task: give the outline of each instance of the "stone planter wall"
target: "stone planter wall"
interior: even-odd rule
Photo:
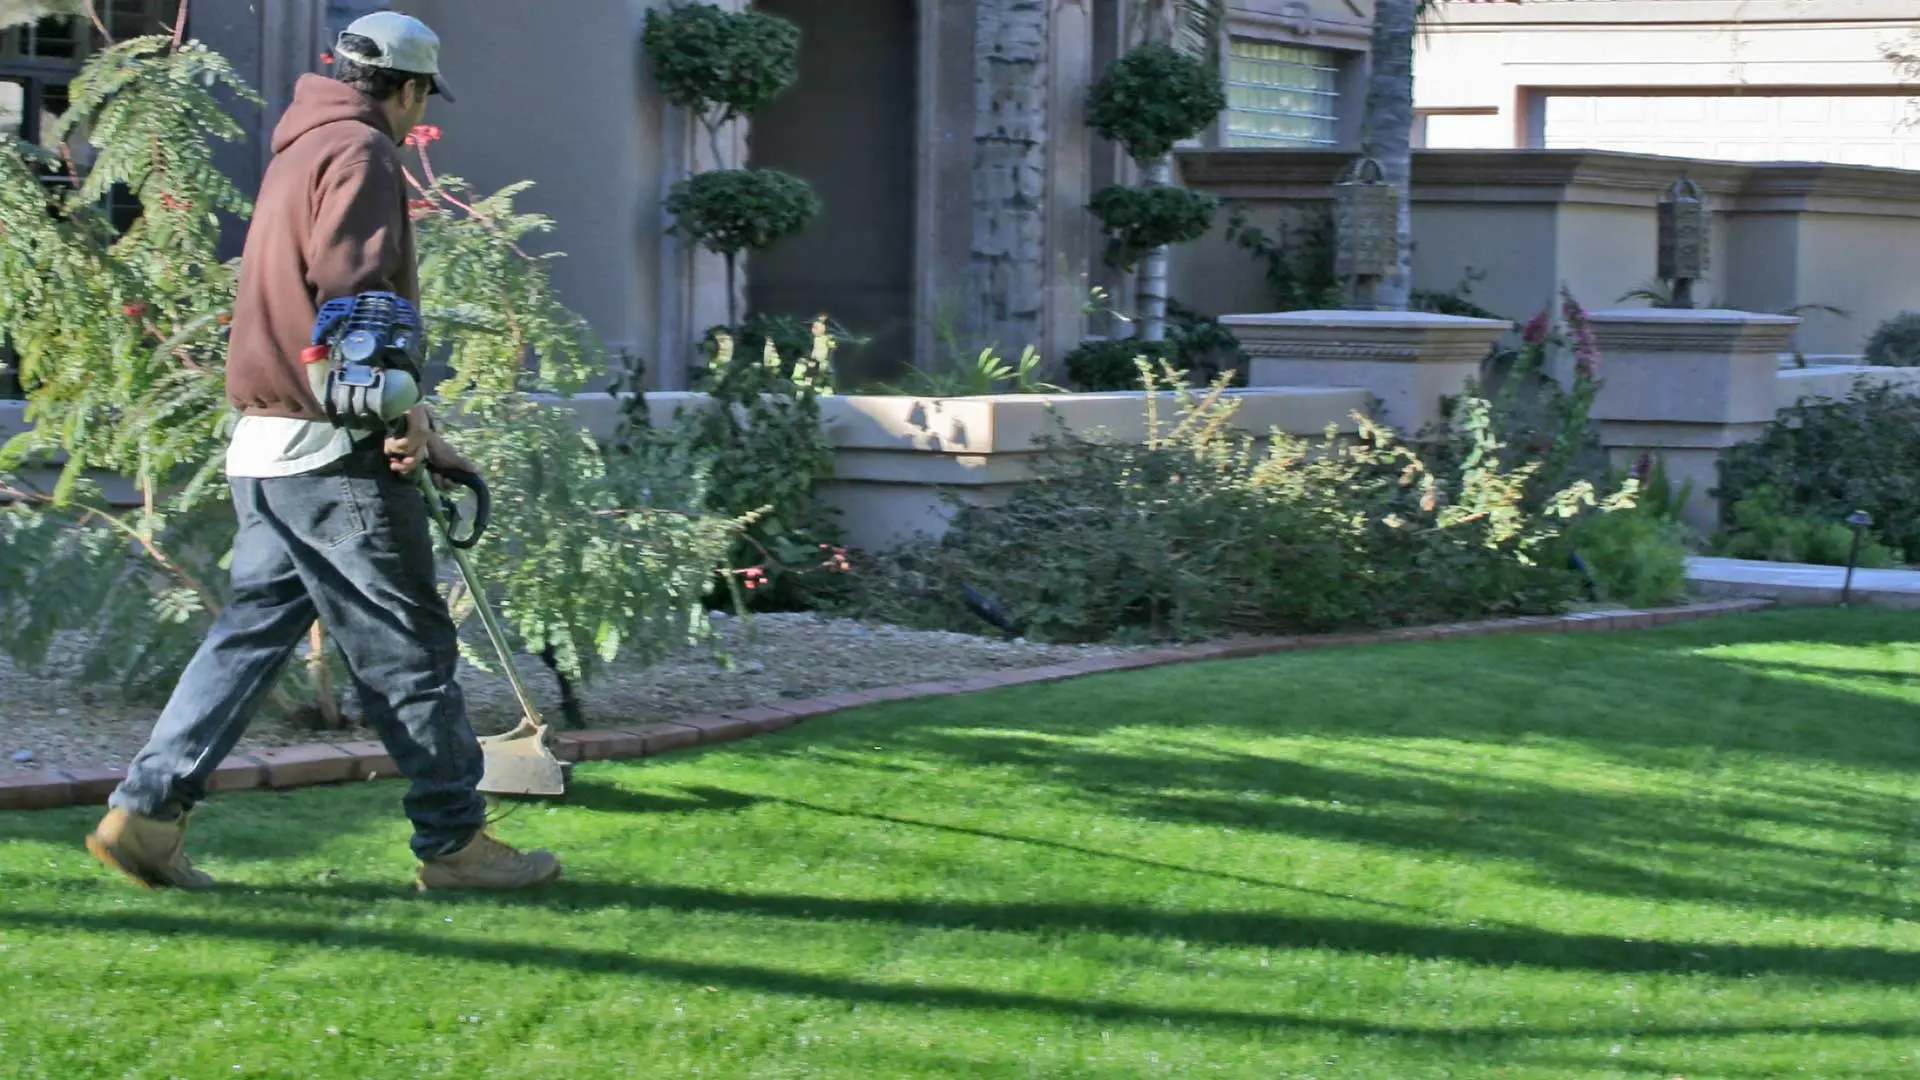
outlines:
[[[1141,441],[1146,435],[1146,394],[1138,391],[1088,394],[928,398],[905,396],[835,396],[822,399],[823,427],[835,450],[835,474],[822,496],[840,510],[851,544],[872,549],[915,534],[938,536],[945,529],[948,511],[943,492],[977,502],[999,500],[1028,475],[1037,440],[1059,430]],[[1354,432],[1353,414],[1368,409],[1368,393],[1359,387],[1253,388],[1232,392],[1239,403],[1238,424],[1258,436],[1273,430],[1300,437],[1319,437],[1331,426],[1343,433]],[[588,394],[553,402],[575,412],[588,429],[603,437],[618,424],[623,399],[610,394]],[[649,417],[657,425],[671,424],[677,411],[704,403],[705,395],[683,392],[648,394]],[[0,440],[26,428],[23,402],[0,402]],[[102,477],[108,496],[125,506],[138,502],[131,484]],[[1162,394],[1161,417],[1171,419],[1176,407],[1172,394]],[[51,475],[36,478],[50,490]]]

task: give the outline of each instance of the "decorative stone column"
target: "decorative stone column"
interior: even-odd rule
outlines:
[[[1226,316],[1221,320],[1240,340],[1251,361],[1250,386],[1353,387],[1366,390],[1380,402],[1378,419],[1400,434],[1409,436],[1440,419],[1442,398],[1462,393],[1476,376],[1495,341],[1513,328],[1507,322],[1419,312],[1334,310]]]
[[[1683,513],[1689,525],[1711,532],[1719,525],[1719,504],[1711,493],[1718,484],[1718,460],[1725,449],[1757,437],[1778,413],[1779,354],[1786,350],[1801,320],[1794,317],[1726,310],[1624,309],[1589,313],[1601,356],[1602,388],[1590,410],[1612,459],[1625,466],[1645,452],[1659,457],[1676,486],[1693,484]]]

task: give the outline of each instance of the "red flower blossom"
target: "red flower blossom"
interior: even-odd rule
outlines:
[[[407,136],[405,140],[406,145],[414,147],[424,147],[440,138],[442,134],[441,129],[436,126],[423,124],[415,127]]]
[[[132,318],[138,319],[143,315],[146,309],[146,305],[142,303],[131,303],[123,306],[123,313]]]

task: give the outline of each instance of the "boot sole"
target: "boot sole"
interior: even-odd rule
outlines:
[[[179,889],[183,891],[203,891],[212,887],[211,883],[204,885],[194,885],[180,884],[150,877],[134,869],[132,861],[124,858],[114,846],[103,841],[95,834],[90,834],[85,841],[87,849],[99,862],[123,875],[136,885],[149,891],[156,891],[164,889]]]
[[[85,844],[90,853],[105,866],[121,874],[136,885],[152,892],[160,887],[157,883],[131,868],[130,863],[124,861],[113,847],[103,841],[96,835],[91,834],[86,837]]]
[[[502,886],[493,886],[477,884],[461,884],[437,886],[430,886],[417,875],[414,883],[417,893],[484,892],[510,892],[541,887],[551,884],[563,876],[563,866],[556,866],[550,875],[522,884]]]

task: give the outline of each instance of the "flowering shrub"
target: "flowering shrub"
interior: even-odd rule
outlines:
[[[817,486],[832,475],[833,454],[821,428],[820,396],[833,393],[831,357],[836,343],[821,319],[811,326],[811,350],[788,360],[767,336],[757,358],[735,347],[734,337],[719,327],[709,333],[709,363],[696,373],[695,386],[707,393],[706,402],[682,411],[675,427],[711,464],[708,506],[713,512],[743,521],[727,560],[732,580],[748,586],[751,602],[758,608],[805,607],[831,591],[832,558],[823,559],[818,552],[837,552],[840,535],[833,511],[816,497]]]
[[[1576,480],[1599,482],[1608,474],[1607,459],[1588,413],[1601,384],[1603,360],[1585,309],[1567,288],[1562,287],[1558,311],[1540,311],[1520,327],[1519,348],[1494,350],[1469,393],[1481,395],[1489,402],[1493,424],[1507,448],[1503,453],[1510,462],[1523,456],[1540,458],[1541,467],[1529,494],[1535,499]]]
[[[224,328],[237,284],[237,263],[220,260],[217,211],[245,216],[251,204],[212,164],[212,143],[240,138],[240,127],[218,106],[217,93],[259,102],[222,57],[193,42],[143,36],[98,51],[69,87],[71,107],[49,134],[62,143],[52,151],[15,142],[0,147],[0,331],[16,350],[32,427],[0,447],[0,646],[24,664],[38,663],[60,631],[87,630],[89,648],[78,674],[89,683],[138,692],[169,681],[197,644],[197,624],[227,602],[219,562],[233,530],[220,473],[220,454],[231,422],[224,400]],[[141,205],[140,218],[123,233],[115,231],[103,208],[113,186],[120,185]],[[111,499],[91,477],[103,473],[130,480],[139,504],[129,511]],[[66,145],[85,122],[95,144],[92,168],[81,178]],[[44,168],[67,172],[67,186],[41,183]],[[63,456],[53,485],[35,482]]]
[[[127,41],[96,54],[75,82],[60,138],[85,124],[96,146],[93,169],[68,197],[39,182],[34,168],[49,158],[17,143],[0,155],[0,330],[19,349],[33,427],[0,449],[0,599],[0,646],[25,663],[39,662],[56,632],[86,631],[91,648],[81,676],[138,690],[168,686],[225,600],[221,563],[234,534],[220,467],[232,416],[224,401],[224,337],[235,289],[235,264],[218,260],[219,209],[244,218],[251,206],[212,165],[211,141],[240,135],[214,93],[259,101],[221,58],[197,43],[158,37]],[[575,680],[622,652],[642,660],[710,634],[701,602],[741,523],[706,511],[709,460],[677,432],[645,432],[618,455],[602,447],[568,414],[563,397],[605,369],[605,352],[586,323],[557,300],[546,272],[551,255],[529,255],[521,245],[552,223],[512,206],[524,183],[480,197],[457,178],[437,175],[427,152],[439,129],[423,126],[408,141],[420,160],[410,211],[419,230],[423,315],[453,375],[434,390],[459,446],[483,469],[496,495],[493,525],[472,555],[500,593],[503,618],[523,646]],[[123,235],[115,234],[98,205],[112,184],[123,182],[142,205],[141,219]],[[132,480],[142,505],[123,511],[89,478],[105,472]],[[30,477],[64,453],[58,484],[42,491]],[[456,589],[456,614],[469,606]]]

